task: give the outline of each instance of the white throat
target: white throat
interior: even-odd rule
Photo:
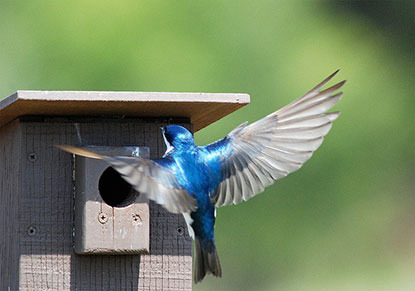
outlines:
[[[162,133],[163,137],[166,147],[167,148],[165,154],[164,152],[163,158],[164,158],[174,149],[172,145],[170,144],[166,138],[164,131]]]

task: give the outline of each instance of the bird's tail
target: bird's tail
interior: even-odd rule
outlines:
[[[210,273],[217,277],[222,277],[222,272],[221,267],[216,247],[213,247],[213,251],[209,252],[201,243],[199,238],[195,237],[195,253],[194,260],[195,258],[194,277],[194,282],[196,283],[201,282],[205,275]]]

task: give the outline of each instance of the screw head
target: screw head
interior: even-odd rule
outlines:
[[[27,230],[27,234],[30,236],[34,236],[35,235],[37,231],[36,227],[32,226],[29,226]]]
[[[30,162],[34,162],[37,161],[37,154],[34,152],[30,153],[29,153],[27,157]]]
[[[178,236],[179,235],[184,235],[184,228],[181,226],[180,225],[177,229]]]
[[[98,216],[98,220],[101,224],[105,224],[108,220],[108,215],[104,212],[100,212]]]
[[[139,214],[136,214],[136,213],[132,215],[132,224],[134,225],[138,225],[138,226],[142,225],[142,219]]]

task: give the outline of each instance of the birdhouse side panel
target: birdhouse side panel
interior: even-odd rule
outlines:
[[[21,177],[20,172],[21,167],[20,163],[22,159],[20,149],[21,135],[19,122],[15,121],[0,128],[0,197],[1,201],[0,206],[0,290],[17,290],[19,282],[19,257],[20,253],[19,246],[19,195]]]

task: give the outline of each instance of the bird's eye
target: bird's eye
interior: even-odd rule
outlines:
[[[164,131],[164,135],[167,140],[167,141],[171,141],[171,136],[168,132]]]

